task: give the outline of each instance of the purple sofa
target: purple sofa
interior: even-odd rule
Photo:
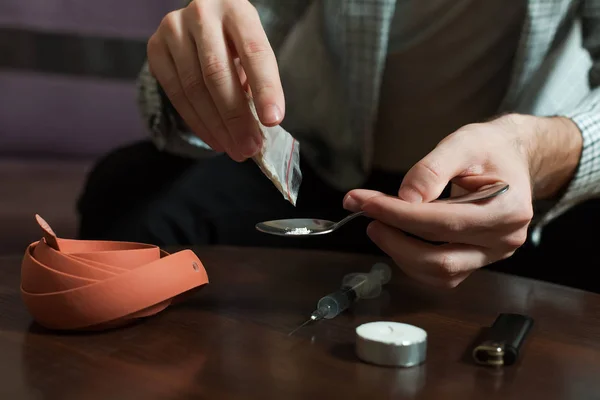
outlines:
[[[2,0],[0,4],[0,151],[0,254],[23,252],[29,243],[40,238],[40,233],[34,222],[34,213],[40,213],[61,237],[74,237],[76,230],[75,205],[87,172],[97,158],[115,148],[147,136],[136,106],[135,79],[145,57],[146,41],[167,12],[180,6],[182,0],[145,0],[129,1],[107,0],[99,2],[71,0]]]

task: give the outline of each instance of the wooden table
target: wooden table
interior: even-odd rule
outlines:
[[[258,249],[209,248],[195,250],[204,263],[212,282],[188,301],[134,326],[98,334],[59,334],[46,332],[33,323],[19,297],[19,257],[0,258],[0,399],[118,400],[123,399],[390,399],[583,399],[600,398],[600,296],[558,286],[482,271],[475,274],[456,289],[447,291],[422,287],[397,272],[381,298],[358,303],[352,311],[333,319],[305,327],[291,337],[287,334],[311,313],[319,297],[337,288],[344,273],[369,270],[377,258],[359,255]],[[354,328],[363,322],[389,319],[419,326],[428,331],[428,359],[422,366],[404,369],[378,367],[359,362],[353,352]],[[500,312],[528,313],[536,323],[525,345],[520,362],[501,371],[475,365],[465,356],[480,329],[491,324]]]

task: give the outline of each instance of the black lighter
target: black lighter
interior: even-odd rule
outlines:
[[[518,358],[520,348],[523,343],[533,324],[533,319],[527,316],[516,314],[503,313],[498,316],[494,323],[488,330],[481,341],[474,348],[472,354],[476,363],[491,366],[507,366],[515,363]]]

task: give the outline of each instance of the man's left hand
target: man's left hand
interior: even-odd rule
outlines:
[[[344,207],[352,212],[362,210],[375,221],[370,224],[367,233],[376,245],[391,257],[406,274],[420,281],[441,287],[455,287],[474,271],[482,267],[511,256],[526,241],[528,228],[533,216],[532,195],[538,181],[559,181],[549,172],[569,170],[562,167],[544,168],[548,159],[562,154],[542,154],[543,150],[551,151],[540,144],[540,128],[549,127],[543,140],[552,141],[552,134],[565,135],[564,127],[569,127],[568,138],[581,148],[581,143],[572,134],[580,135],[578,131],[563,121],[554,122],[533,117],[505,116],[490,122],[465,126],[447,137],[431,152],[409,171],[402,182],[397,198],[378,192],[359,189],[349,192],[344,199]],[[508,183],[510,187],[507,192],[497,197],[477,203],[452,204],[431,202],[439,197],[450,181],[453,195],[474,191],[500,181]],[[436,245],[411,237],[407,233],[429,241],[445,243]],[[572,174],[577,162],[579,153],[571,151],[575,156],[574,166],[568,171]],[[562,142],[556,151],[569,151]]]

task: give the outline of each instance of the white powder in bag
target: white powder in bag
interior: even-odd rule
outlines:
[[[302,176],[300,168],[299,143],[293,136],[280,126],[268,127],[264,126],[259,120],[253,100],[249,95],[248,97],[250,108],[263,136],[263,145],[261,150],[253,159],[261,170],[276,187],[286,200],[295,206],[302,179]]]

